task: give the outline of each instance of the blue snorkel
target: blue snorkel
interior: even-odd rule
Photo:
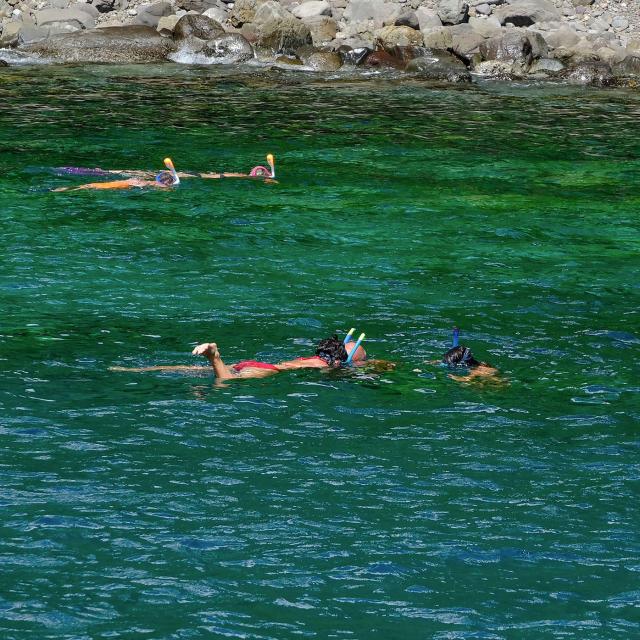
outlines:
[[[459,333],[460,331],[458,327],[454,327],[453,330],[452,347],[454,348],[459,346]]]
[[[360,334],[360,335],[354,346],[351,350],[346,361],[345,360],[345,364],[351,364],[351,362],[355,354],[361,343],[365,337],[365,333],[364,332]]]
[[[355,330],[355,328],[351,328],[349,332],[346,335],[343,342],[345,345],[350,341],[351,337]]]

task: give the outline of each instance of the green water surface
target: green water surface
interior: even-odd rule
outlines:
[[[12,67],[0,71],[0,638],[5,639],[398,639],[603,639],[640,637],[639,397],[640,94],[555,87],[490,85],[445,89],[391,79],[310,76],[165,65],[157,67]],[[189,353],[196,343],[216,340],[228,362],[254,358],[275,361],[310,354],[319,338],[354,327],[366,332],[369,355],[397,362],[397,370],[383,373],[302,371],[215,388],[208,370],[193,374],[112,372],[108,367],[198,363]],[[169,154],[179,169],[243,171],[263,162],[267,151],[276,155],[278,182],[185,180],[177,190],[55,193],[50,190],[86,180],[52,173],[51,167],[69,165],[158,169]],[[447,370],[427,363],[447,350],[454,323],[477,356],[499,367],[505,384],[464,385],[447,378]]]

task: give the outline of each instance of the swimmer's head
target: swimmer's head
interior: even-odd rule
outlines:
[[[326,361],[329,366],[339,366],[345,363],[356,344],[355,341],[350,341],[345,344],[336,334],[331,337],[318,342],[315,355]],[[363,347],[359,346],[351,361],[352,363],[362,361],[366,359],[366,353]]]
[[[443,363],[450,366],[464,366],[473,367],[480,364],[473,356],[471,350],[467,347],[461,346],[457,346],[452,348],[443,355]]]
[[[177,183],[174,176],[171,171],[161,171],[156,177],[156,182],[165,186],[171,186]]]
[[[345,363],[348,357],[348,352],[342,340],[339,340],[337,335],[333,335],[333,336],[320,341],[317,346],[315,354],[318,357],[322,359],[330,366],[339,366],[344,363]]]
[[[255,167],[251,170],[249,175],[252,177],[271,177],[271,170],[268,168],[260,165]]]

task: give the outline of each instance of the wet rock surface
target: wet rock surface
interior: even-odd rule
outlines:
[[[279,58],[294,62],[280,64],[317,71],[335,71],[342,67],[398,71],[453,82],[467,81],[471,77],[552,79],[556,81],[603,86],[618,82],[631,87],[640,74],[640,2],[605,0],[241,0],[161,0],[154,2],[133,0],[0,0],[0,46],[16,48],[58,61],[108,62],[150,62],[176,58],[175,51],[183,51],[180,62],[217,63],[274,62]]]

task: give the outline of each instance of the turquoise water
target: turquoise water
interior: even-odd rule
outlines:
[[[415,83],[165,67],[9,68],[0,75],[1,262],[0,277],[0,636],[4,639],[380,638],[391,639],[631,638],[640,635],[639,443],[640,387],[638,380],[640,144],[637,134],[640,94],[494,85],[441,89]],[[274,361],[309,354],[319,338],[354,327],[366,332],[369,355],[396,361],[397,370],[380,374],[304,371],[214,388],[210,373],[121,373],[108,367],[191,363],[194,343],[216,340],[229,363],[250,357]],[[276,155],[279,184],[235,181],[186,181],[177,191],[51,193],[50,188],[83,183],[83,178],[53,176],[50,167],[72,165],[156,169],[169,154],[179,169],[242,171],[262,162],[267,151]],[[505,384],[461,385],[427,363],[447,350],[454,322],[478,357],[499,367]]]

